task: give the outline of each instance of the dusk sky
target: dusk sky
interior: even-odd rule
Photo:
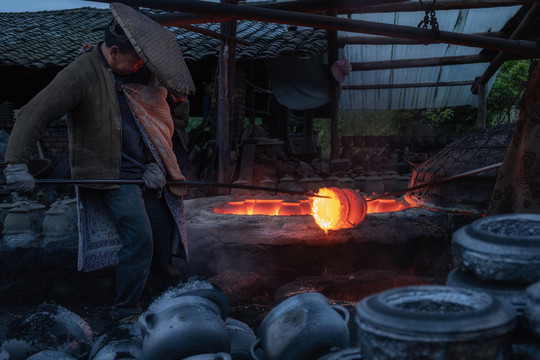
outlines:
[[[110,4],[91,1],[77,0],[0,0],[0,12],[17,12],[34,11],[53,10],[85,7],[108,8]],[[205,1],[215,2],[220,0],[207,0]]]

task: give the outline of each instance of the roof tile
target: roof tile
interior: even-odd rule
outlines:
[[[108,9],[83,8],[66,10],[14,13],[0,13],[0,66],[12,66],[16,65],[41,68],[52,65],[65,66],[74,59],[84,44],[95,44],[102,39],[102,30],[113,17]],[[326,50],[325,30],[304,29],[295,31],[288,31],[286,26],[279,24],[242,20],[237,22],[237,37],[250,42],[250,46],[237,44],[236,59],[243,59],[280,56],[294,53],[311,54],[320,53]],[[171,27],[186,60],[197,60],[209,56],[219,57],[220,40],[198,33],[175,27]],[[216,32],[220,31],[220,23],[197,24],[196,26]]]

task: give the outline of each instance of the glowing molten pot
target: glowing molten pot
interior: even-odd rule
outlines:
[[[336,230],[346,228],[353,228],[364,220],[367,210],[367,203],[364,197],[357,191],[350,189],[333,188],[321,188],[317,194],[325,197],[314,197],[312,201],[311,213],[316,223],[324,230]]]

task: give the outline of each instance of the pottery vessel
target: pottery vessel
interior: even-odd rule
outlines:
[[[361,300],[357,305],[356,323],[358,331],[357,336],[359,346],[365,359],[391,360],[398,359],[431,359],[435,360],[456,359],[484,360],[504,359],[509,347],[509,336],[515,328],[515,313],[511,311],[496,298],[484,292],[455,287],[434,285],[421,285],[396,288],[375,294]]]
[[[199,354],[226,352],[230,352],[230,341],[227,328],[222,318],[220,308],[212,301],[200,296],[184,295],[153,303],[139,318],[143,339],[141,360],[149,360],[154,359],[167,360],[180,359]]]
[[[485,217],[465,226],[454,232],[452,237],[453,241],[452,247],[455,264],[463,271],[471,273],[476,277],[484,281],[493,281],[511,283],[531,284],[540,280],[540,214],[506,214]]]
[[[350,337],[347,324],[350,315],[344,307],[330,304],[324,295],[317,293],[302,293],[289,298],[277,305],[262,321],[257,331],[258,336],[257,341],[251,346],[251,355],[253,359],[258,360],[257,350],[262,349],[265,360],[288,360],[315,359],[327,353],[332,349],[343,349],[349,347]]]

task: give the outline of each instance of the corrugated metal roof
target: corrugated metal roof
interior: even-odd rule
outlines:
[[[102,40],[102,29],[113,17],[108,9],[86,8],[77,9],[18,13],[0,13],[0,66],[19,66],[42,68],[52,65],[65,66],[74,59],[83,44],[94,44]],[[317,54],[325,51],[327,45],[325,31],[306,28],[289,31],[286,25],[243,20],[237,24],[237,37],[251,42],[250,46],[237,44],[237,58],[241,59],[273,57],[296,54]],[[198,60],[206,56],[219,56],[220,40],[201,34],[177,28],[171,28],[174,32],[186,60]],[[220,25],[215,23],[196,25],[219,33]]]
[[[387,89],[343,90],[340,103],[341,109],[379,109],[384,110],[446,107],[464,105],[478,106],[478,97],[471,92],[471,86],[427,87]],[[472,81],[485,72],[490,63],[473,64],[380,70],[353,71],[342,85],[368,85],[452,82],[461,81]],[[449,44],[419,44],[417,45],[346,45],[343,52],[343,57],[354,63],[377,61],[432,58],[438,57],[479,54],[483,49]],[[435,11],[440,30],[467,34],[501,30],[520,8],[520,6],[512,7]],[[416,27],[424,17],[425,12],[405,12],[401,13],[388,13],[354,14],[351,18],[363,20]],[[339,32],[339,36],[358,36],[358,33]],[[490,90],[496,76],[486,85],[486,93]]]
[[[81,8],[77,9],[28,13],[0,13],[0,66],[20,66],[42,68],[52,65],[65,66],[76,56],[81,46],[88,43],[93,45],[102,39],[101,30],[93,31],[104,27],[112,17],[108,9]],[[250,59],[294,55],[310,55],[324,53],[327,49],[325,30],[300,27],[290,32],[287,25],[243,20],[237,22],[237,37],[252,42],[249,46],[238,44],[236,55],[238,59]],[[477,106],[478,97],[472,94],[470,85],[461,86],[401,88],[368,90],[343,90],[340,103],[341,109],[399,109],[432,108],[463,105]],[[342,85],[369,85],[438,83],[462,81],[472,81],[483,74],[489,63],[474,64],[381,70],[353,71]],[[433,58],[451,56],[481,54],[481,48],[442,44],[416,45],[345,45],[342,56],[353,63],[376,62],[392,60]],[[522,6],[474,9],[448,10],[435,11],[440,30],[468,34],[501,30]],[[208,56],[218,57],[220,40],[198,33],[179,28],[171,28],[175,34],[186,60],[196,61]],[[395,12],[391,13],[368,13],[350,15],[355,19],[414,27],[424,18],[424,12]],[[196,25],[219,33],[219,23]],[[358,36],[358,33],[339,32],[339,36]],[[496,76],[485,86],[488,94]]]

